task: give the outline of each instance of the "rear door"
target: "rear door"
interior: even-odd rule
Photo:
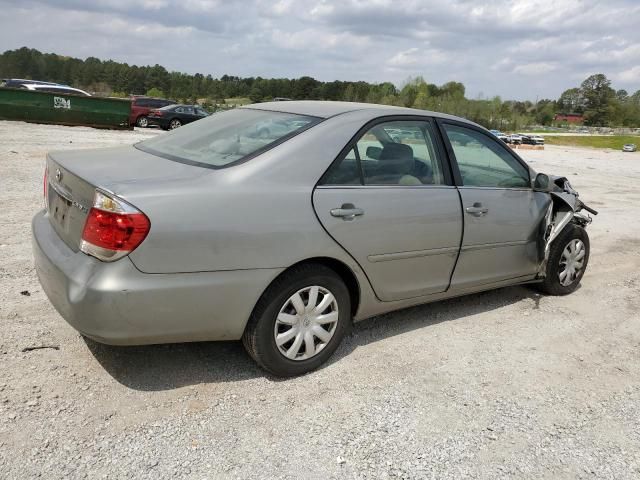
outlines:
[[[196,114],[194,107],[190,106],[185,106],[184,109],[183,115],[180,117],[183,119],[183,123],[189,123],[194,121],[198,119],[199,118]]]
[[[379,299],[389,301],[417,297],[445,291],[448,287],[460,244],[462,233],[462,215],[458,192],[452,184],[450,171],[434,125],[429,119],[421,117],[396,117],[377,120],[367,125],[343,151],[323,177],[313,195],[313,202],[318,217],[329,234],[350,253],[365,271]]]
[[[539,244],[541,236],[540,227],[550,201],[548,194],[532,191],[529,169],[508,147],[483,130],[466,124],[449,121],[439,121],[452,162],[453,171],[461,196],[464,220],[464,234],[460,255],[452,280],[451,289],[459,289],[523,277],[531,277],[536,274],[539,262]]]

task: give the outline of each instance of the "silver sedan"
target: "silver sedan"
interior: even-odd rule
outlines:
[[[320,366],[336,349],[353,322],[401,308],[508,285],[532,283],[549,294],[564,295],[576,289],[586,270],[590,244],[585,228],[592,218],[565,178],[534,173],[520,157],[484,128],[463,119],[431,112],[358,103],[291,101],[253,105],[223,113],[128,147],[51,153],[47,156],[44,185],[45,208],[33,218],[33,246],[37,272],[45,292],[60,314],[82,334],[103,343],[125,345],[172,342],[240,339],[259,365],[278,376],[299,375]]]

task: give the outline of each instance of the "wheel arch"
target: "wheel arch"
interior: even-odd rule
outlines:
[[[352,318],[356,315],[361,301],[361,291],[360,284],[355,274],[350,267],[340,260],[330,257],[313,257],[300,261],[296,262],[285,269],[272,280],[265,288],[254,306],[253,310],[264,294],[268,289],[284,275],[285,275],[292,269],[302,265],[317,264],[322,265],[334,271],[341,279],[345,284],[349,292],[351,304],[351,314]]]

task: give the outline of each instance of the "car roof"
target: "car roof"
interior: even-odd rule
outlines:
[[[476,124],[466,119],[442,113],[403,107],[365,103],[350,102],[305,100],[303,101],[289,101],[267,102],[247,105],[239,108],[264,110],[326,118],[350,112],[366,110],[370,112],[372,117],[390,115],[415,115],[428,116],[449,119],[459,121],[476,125]]]
[[[38,85],[58,86],[62,86],[61,84],[53,82],[40,81],[36,80],[25,79],[13,78],[4,78],[3,81],[7,83],[31,84]]]
[[[24,84],[28,89],[32,89],[36,90],[50,88],[57,88],[63,90],[75,91],[80,92],[87,93],[82,90],[72,87],[64,85],[56,84]]]

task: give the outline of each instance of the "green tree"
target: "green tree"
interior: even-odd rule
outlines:
[[[164,92],[156,87],[153,87],[148,90],[147,89],[146,95],[152,97],[157,97],[164,98],[165,96]]]
[[[615,91],[610,87],[611,83],[604,74],[596,74],[590,76],[582,82],[580,89],[581,94],[584,99],[585,109],[585,124],[590,125],[607,125],[611,119],[613,105],[612,104],[615,97]]]
[[[571,88],[564,91],[561,95],[558,100],[557,105],[559,109],[562,113],[582,113],[584,110],[584,99],[581,90],[578,88]]]

